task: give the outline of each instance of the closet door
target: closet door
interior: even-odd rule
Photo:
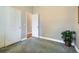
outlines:
[[[4,47],[4,42],[5,40],[4,41],[5,37],[5,23],[6,25],[5,20],[5,7],[1,7],[0,5],[0,48],[3,47]]]
[[[6,27],[7,25],[6,32],[6,37],[5,46],[15,43],[21,40],[21,12],[20,11],[16,9],[11,7],[7,7],[7,19],[6,23],[7,21]]]

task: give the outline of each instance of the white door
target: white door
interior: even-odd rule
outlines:
[[[7,15],[7,19],[6,23],[7,21],[6,28],[7,26],[6,31],[6,35],[5,46],[15,43],[21,40],[21,12],[18,10],[11,7],[8,7],[7,9],[7,13],[8,17]]]
[[[0,6],[0,48],[3,47],[4,47],[4,43],[5,35],[5,8]]]
[[[32,37],[38,37],[38,14],[33,14],[32,17]]]

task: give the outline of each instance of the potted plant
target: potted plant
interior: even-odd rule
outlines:
[[[62,32],[61,35],[62,33],[62,38],[63,38],[66,46],[71,47],[71,45],[73,38],[73,34],[75,34],[75,31],[65,30],[67,31]]]

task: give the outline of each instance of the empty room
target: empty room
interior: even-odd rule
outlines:
[[[0,53],[78,53],[79,51],[79,14],[78,16],[79,12],[79,7],[77,6],[0,6]]]

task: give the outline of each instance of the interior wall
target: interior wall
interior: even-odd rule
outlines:
[[[59,40],[62,40],[61,35],[62,32],[66,30],[74,30],[74,13],[75,7],[69,6],[71,7],[68,6],[67,8],[66,6],[64,7],[65,6],[59,7],[61,6],[57,7],[58,6],[54,7],[56,6],[51,7],[53,6],[49,7],[45,6],[46,7],[41,6],[43,7],[34,7],[33,9],[33,13],[38,13],[40,15],[39,20],[39,32],[40,36],[47,37]]]
[[[30,33],[32,32],[32,13],[29,13],[27,16],[27,32]]]
[[[26,17],[25,12],[22,12],[21,17],[22,21],[21,19],[21,38],[25,38],[26,37],[27,29],[27,21]]]
[[[5,12],[5,7],[1,6],[0,7],[0,48],[4,47],[4,45],[5,33],[6,29],[5,31],[6,27],[5,28],[6,25],[6,21],[5,23],[6,19],[5,19],[7,14],[5,14],[6,10]]]
[[[76,44],[79,49],[79,26],[78,19],[79,21],[78,15],[79,17],[78,12],[79,12],[78,7],[75,8],[75,12],[74,16],[76,16],[74,18],[75,22],[74,20],[75,25],[76,37]]]
[[[33,13],[32,12],[32,6],[13,6],[13,7],[18,9],[22,11],[25,11]]]
[[[31,26],[30,19],[31,21],[30,14],[32,14],[32,7],[30,6],[13,6],[13,7],[18,9],[21,10],[22,15],[21,19],[22,17],[21,26],[21,32],[22,30],[21,34],[21,38],[25,38],[28,32],[32,30],[30,30],[31,28]]]

